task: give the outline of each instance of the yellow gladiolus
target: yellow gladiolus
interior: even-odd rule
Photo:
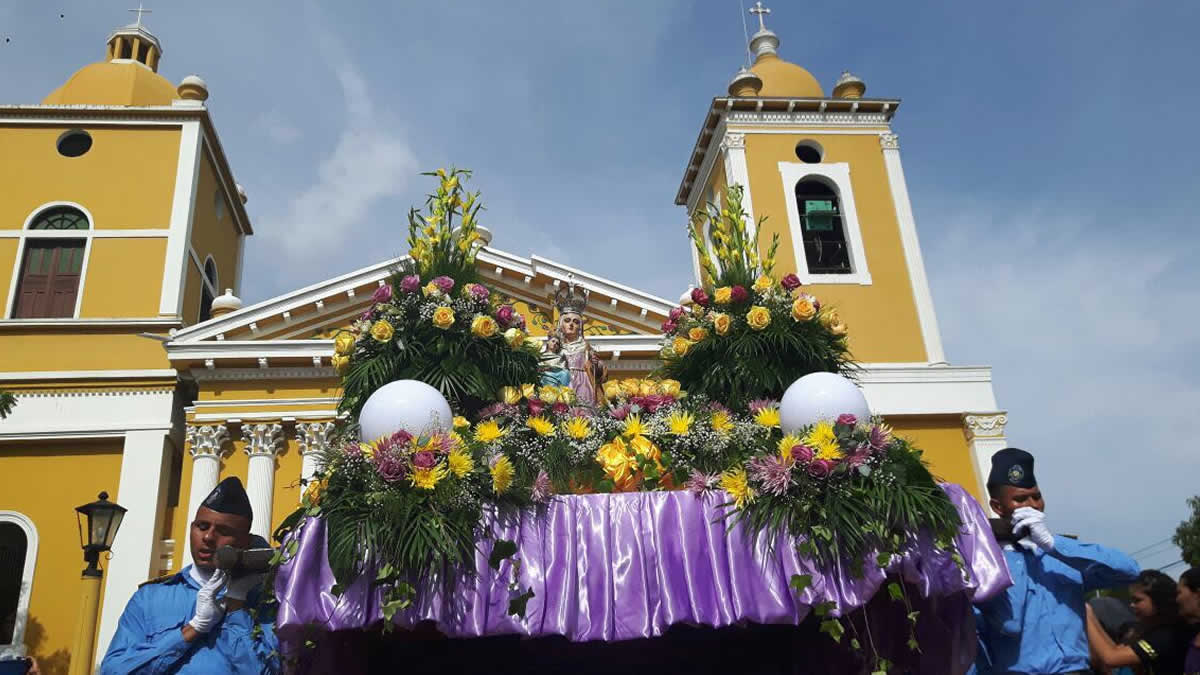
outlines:
[[[563,386],[559,387],[559,401],[563,403],[570,404],[574,403],[576,399],[576,395],[573,389],[568,384]]]
[[[471,327],[471,331],[475,336],[483,338],[489,338],[494,336],[498,331],[498,323],[491,317],[483,315],[477,315],[472,320]]]
[[[770,324],[771,320],[770,312],[766,307],[758,306],[752,306],[746,316],[747,322],[750,327],[755,330],[763,330]]]
[[[394,336],[394,329],[388,321],[382,319],[375,322],[370,329],[371,336],[378,342],[388,342]]]
[[[447,306],[438,306],[435,310],[432,317],[432,321],[435,326],[443,330],[447,329],[455,323],[455,316],[453,310]]]
[[[348,332],[340,332],[335,339],[335,353],[341,355],[348,355],[353,352],[356,341],[355,336]]]
[[[638,393],[641,396],[650,396],[656,394],[658,391],[658,387],[655,381],[648,379],[644,379],[640,381]]]
[[[717,334],[723,336],[728,334],[731,326],[731,318],[728,314],[715,312],[711,316],[714,328]]]

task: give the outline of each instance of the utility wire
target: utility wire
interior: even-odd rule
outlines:
[[[1156,547],[1164,543],[1171,541],[1172,537],[1169,536],[1165,538],[1154,543],[1137,550],[1129,554],[1131,557],[1136,556],[1140,553]]]

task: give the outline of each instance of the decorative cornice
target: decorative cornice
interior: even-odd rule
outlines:
[[[1007,412],[996,412],[992,413],[967,413],[963,415],[964,429],[968,442],[978,439],[987,438],[1003,438],[1007,419]]]
[[[148,389],[116,388],[92,389],[74,388],[68,389],[64,388],[48,389],[22,390],[19,386],[5,385],[11,392],[23,398],[85,398],[112,397],[136,395],[170,395],[174,394],[174,388],[156,388]]]
[[[310,379],[333,378],[337,376],[335,369],[331,367],[275,367],[259,368],[230,368],[194,369],[190,371],[195,382],[260,380],[301,379]],[[323,349],[322,352],[331,352],[332,341],[328,341],[330,346]]]
[[[190,447],[190,452],[194,458],[202,456],[218,458],[222,453],[225,442],[230,438],[225,424],[218,425],[188,425],[186,433],[187,442]]]
[[[311,423],[296,423],[298,445],[301,456],[323,451],[329,448],[330,437],[334,428],[334,422],[313,422]]]
[[[818,110],[814,111],[774,112],[732,111],[726,117],[727,123],[734,125],[825,125],[839,127],[874,127],[888,124],[891,115],[884,113],[858,112],[826,112]]]
[[[283,426],[279,423],[259,423],[255,424],[243,424],[242,429],[242,436],[246,444],[245,451],[249,456],[273,456],[278,452],[283,441]]]
[[[720,147],[722,151],[727,151],[731,149],[745,149],[745,134],[741,133],[726,132],[723,137]]]
[[[895,133],[888,132],[880,134],[879,139],[881,148],[885,150],[898,150],[899,148],[898,135]]]

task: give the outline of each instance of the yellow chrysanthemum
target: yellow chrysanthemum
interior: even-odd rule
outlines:
[[[410,481],[414,487],[422,489],[431,490],[435,488],[438,482],[446,476],[448,472],[444,463],[440,463],[431,468],[416,468],[410,477]]]
[[[728,433],[734,429],[734,425],[728,413],[718,410],[712,414],[710,422],[711,428],[718,433]]]
[[[669,434],[680,436],[688,434],[694,421],[694,417],[689,413],[678,409],[667,418]]]
[[[470,455],[460,450],[456,449],[450,452],[447,459],[449,469],[457,478],[462,478],[472,471],[474,467],[474,462]]]
[[[575,440],[583,440],[591,436],[593,432],[592,426],[588,419],[580,416],[575,416],[563,424],[563,430],[569,437]]]
[[[555,432],[555,424],[542,416],[535,416],[526,419],[526,426],[534,431],[541,436],[552,436]]]
[[[475,440],[484,443],[492,443],[503,437],[508,433],[507,429],[500,427],[499,423],[494,420],[490,420],[480,423],[476,426],[474,434]]]
[[[761,409],[755,414],[754,418],[755,422],[761,426],[769,428],[775,428],[780,426],[780,416],[779,409],[774,406],[769,406]]]
[[[784,461],[790,461],[792,458],[792,448],[797,445],[803,442],[801,438],[793,434],[786,434],[779,442],[777,446],[781,457]]]
[[[833,426],[827,422],[823,421],[817,423],[808,434],[804,437],[803,442],[811,447],[816,448],[820,445],[830,443],[836,443],[836,433]]]
[[[629,414],[625,421],[623,429],[623,434],[628,437],[633,437],[647,433],[646,427],[642,422],[639,414]]]
[[[749,485],[747,474],[744,468],[724,472],[721,477],[719,485],[734,501],[737,508],[741,508],[755,499],[755,494]]]
[[[511,487],[515,473],[515,470],[512,463],[507,456],[501,455],[492,465],[490,470],[493,486],[493,491],[497,494],[503,494]]]
[[[456,429],[468,427],[470,426],[470,422],[466,418],[462,416],[454,416],[452,423],[454,428]]]

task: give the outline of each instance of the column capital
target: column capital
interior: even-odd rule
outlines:
[[[249,456],[273,456],[280,450],[283,439],[283,427],[281,423],[255,423],[255,424],[242,424],[242,437],[246,444],[245,451]]]
[[[301,455],[305,456],[322,452],[329,448],[332,434],[335,426],[333,422],[296,423],[298,447]]]
[[[899,150],[898,134],[890,132],[886,132],[879,135],[879,140],[882,150]]]
[[[965,413],[963,417],[964,429],[968,442],[978,439],[985,439],[989,438],[998,439],[1005,437],[1005,428],[1007,421],[1007,414],[1004,410],[986,413]]]
[[[186,428],[186,439],[193,457],[206,456],[217,457],[221,455],[224,443],[230,438],[225,424],[196,425],[188,424]]]
[[[726,132],[720,144],[721,151],[726,151],[730,149],[745,149],[745,133]]]

